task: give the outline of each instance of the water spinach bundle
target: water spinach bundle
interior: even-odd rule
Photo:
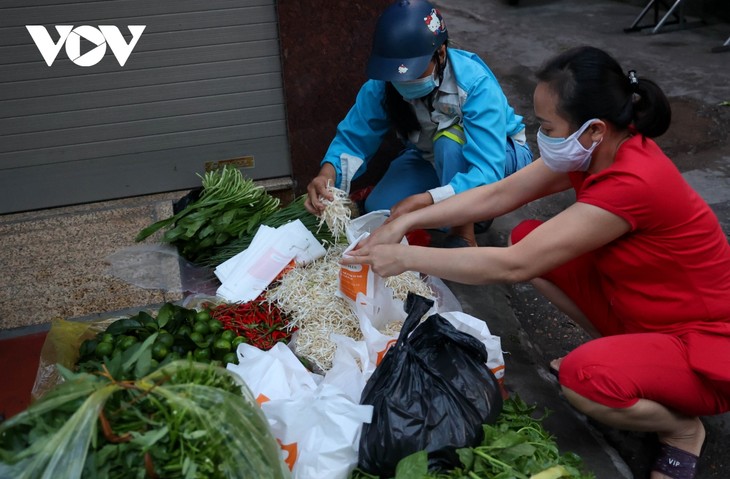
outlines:
[[[183,257],[195,263],[204,263],[215,253],[216,249],[244,235],[252,235],[263,221],[278,210],[280,201],[267,193],[263,187],[255,185],[251,179],[245,179],[238,169],[227,166],[221,169],[206,172],[202,179],[202,191],[199,197],[173,216],[157,222],[140,231],[136,238],[138,242],[147,238],[159,230],[167,228],[161,240],[176,246]]]

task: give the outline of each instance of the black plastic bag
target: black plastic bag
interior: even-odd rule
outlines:
[[[456,450],[463,447],[474,447],[481,443],[483,436],[482,425],[494,423],[502,409],[501,391],[496,378],[486,364],[488,354],[485,347],[477,338],[457,330],[445,319],[436,313],[419,325],[420,320],[428,311],[434,302],[410,292],[404,307],[408,314],[397,342],[387,353],[366,384],[361,397],[361,403],[375,406],[371,424],[364,424],[360,441],[358,467],[368,473],[392,478],[397,464],[404,457],[421,450],[429,452],[429,470],[445,470],[460,466]]]
[[[175,202],[173,204],[173,214],[177,214],[199,199],[202,195],[203,189],[202,187],[198,187],[191,190],[184,196]]]

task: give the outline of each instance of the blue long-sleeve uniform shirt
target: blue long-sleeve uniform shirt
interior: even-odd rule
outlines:
[[[505,152],[507,137],[516,135],[524,130],[522,119],[509,104],[495,76],[488,67],[476,54],[456,49],[447,49],[448,59],[454,81],[441,83],[434,99],[433,105],[438,117],[437,131],[458,124],[463,127],[466,141],[463,147],[463,155],[469,166],[466,172],[456,174],[448,185],[454,194],[502,179],[505,174]],[[354,105],[338,126],[336,134],[321,163],[331,163],[337,171],[336,185],[341,185],[342,173],[339,156],[344,153],[363,159],[365,162],[355,174],[355,178],[364,172],[369,161],[377,151],[391,125],[384,108],[385,82],[378,80],[368,80],[360,89]]]

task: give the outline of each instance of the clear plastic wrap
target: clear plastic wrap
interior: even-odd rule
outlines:
[[[65,371],[69,379],[21,413],[0,424],[0,477],[13,479],[105,477],[110,478],[142,477],[152,471],[154,477],[204,477],[212,479],[288,478],[289,472],[279,455],[279,448],[269,429],[267,421],[250,391],[240,379],[223,368],[187,361],[176,361],[136,381],[116,381],[104,375],[75,374]],[[134,413],[134,422],[128,419]]]
[[[110,265],[107,272],[112,276],[143,289],[154,290],[159,290],[172,293],[198,293],[215,295],[216,290],[220,284],[214,273],[212,268],[197,265],[183,258],[175,247],[167,244],[140,244],[118,250],[106,257],[106,262]]]

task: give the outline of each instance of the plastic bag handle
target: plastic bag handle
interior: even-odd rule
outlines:
[[[406,339],[410,334],[419,324],[421,319],[434,305],[434,301],[411,292],[409,292],[404,305],[404,309],[408,314],[401,329],[396,346],[404,344]]]

